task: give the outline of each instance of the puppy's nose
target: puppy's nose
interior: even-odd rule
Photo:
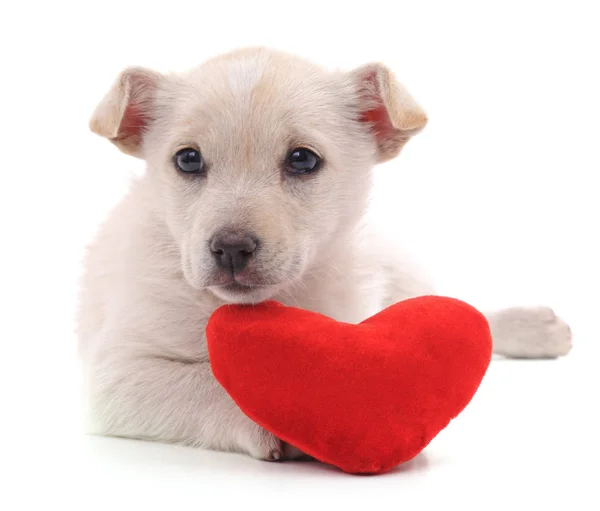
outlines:
[[[215,235],[209,243],[211,251],[218,265],[225,269],[231,270],[234,273],[239,273],[244,269],[253,255],[256,251],[258,244],[258,240],[246,233],[221,232]]]

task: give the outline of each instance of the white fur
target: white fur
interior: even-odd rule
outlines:
[[[231,60],[228,66],[228,77],[229,85],[233,93],[239,97],[241,96],[242,101],[249,101],[254,88],[260,81],[264,73],[268,63],[264,54],[259,54]]]
[[[434,292],[417,271],[362,222],[370,183],[371,167],[396,155],[406,141],[426,124],[425,114],[386,68],[375,63],[350,73],[329,73],[296,58],[262,50],[246,50],[214,59],[188,75],[169,76],[138,69],[125,70],[93,116],[91,129],[109,138],[124,151],[146,159],[149,168],[110,215],[88,252],[82,286],[78,333],[89,398],[91,430],[95,433],[181,443],[215,449],[244,452],[261,459],[293,458],[302,455],[247,419],[215,380],[210,368],[204,334],[207,319],[215,309],[226,302],[255,302],[270,298],[354,324],[397,301]],[[552,357],[566,354],[571,346],[569,328],[547,309],[520,308],[489,315],[496,353],[520,357]],[[208,247],[209,238],[220,229],[232,226],[258,233],[263,243],[246,270],[235,276],[248,285],[262,285],[243,295],[223,287],[230,277],[217,269]],[[288,148],[297,145],[311,146],[325,157],[326,166],[310,179],[291,177],[279,168]],[[178,175],[171,158],[177,149],[193,143],[200,147],[210,164],[205,178]],[[138,133],[126,126],[127,104],[145,111],[145,131]],[[374,108],[385,108],[385,121],[366,122],[361,114]]]

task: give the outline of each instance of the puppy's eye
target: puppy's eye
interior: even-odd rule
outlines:
[[[192,148],[184,148],[177,152],[174,157],[174,162],[178,170],[185,173],[198,173],[202,171],[204,167],[204,162],[200,151]]]
[[[312,151],[306,148],[299,147],[292,150],[289,154],[285,162],[286,170],[290,173],[300,175],[308,174],[313,172],[319,168],[321,161],[320,157]]]

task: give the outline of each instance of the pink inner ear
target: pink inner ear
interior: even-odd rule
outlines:
[[[363,77],[363,82],[366,86],[365,91],[368,95],[369,100],[376,102],[376,107],[361,113],[360,121],[371,124],[374,134],[378,139],[391,137],[394,133],[395,129],[391,121],[386,108],[382,100],[377,80],[377,75],[375,71],[371,71]]]
[[[377,138],[384,137],[382,138],[387,138],[394,132],[394,128],[390,120],[389,116],[385,107],[382,105],[374,109],[368,110],[361,115],[361,121],[364,122],[370,123]]]
[[[126,108],[120,125],[118,139],[137,138],[141,138],[142,132],[146,126],[148,121],[148,117],[142,110],[138,104],[130,103]]]

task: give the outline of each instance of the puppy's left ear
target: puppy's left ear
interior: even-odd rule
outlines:
[[[425,113],[408,92],[396,79],[392,72],[382,64],[374,63],[360,67],[350,73],[357,93],[360,120],[368,125],[375,138],[378,151],[378,159],[380,163],[391,159],[397,156],[404,145],[411,137],[421,131],[427,123],[427,117]]]

